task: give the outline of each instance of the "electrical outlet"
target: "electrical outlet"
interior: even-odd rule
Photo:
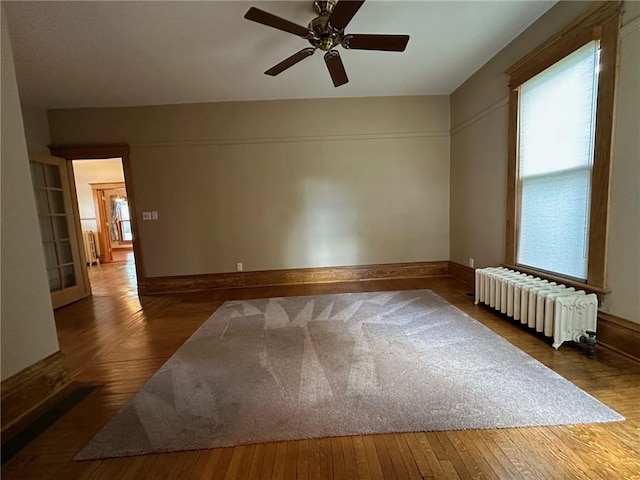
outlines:
[[[151,212],[145,211],[146,212],[142,212],[142,217],[143,221],[148,221],[152,219],[152,215]]]
[[[469,267],[474,268],[474,260],[473,258],[469,258]]]
[[[158,220],[158,212],[156,211],[152,211],[151,214],[151,219],[154,220]]]
[[[242,262],[238,262],[236,265],[237,269],[237,271],[243,271],[243,264]]]

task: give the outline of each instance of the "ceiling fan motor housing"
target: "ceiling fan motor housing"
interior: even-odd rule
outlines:
[[[315,34],[308,41],[315,47],[325,51],[331,50],[335,46],[341,44],[342,36],[342,31],[337,31],[331,27],[328,21],[329,19],[329,15],[323,15],[315,18],[309,23],[308,28]]]

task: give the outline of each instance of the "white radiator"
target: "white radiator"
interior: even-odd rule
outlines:
[[[98,249],[96,234],[92,231],[83,231],[83,242],[85,251],[85,255],[86,261],[88,265],[99,264]]]
[[[596,331],[598,302],[597,294],[587,294],[583,291],[545,280],[513,270],[501,267],[490,267],[475,270],[475,304],[484,303],[532,328],[548,337],[553,337],[553,348],[557,349],[565,341],[579,341],[586,331]]]

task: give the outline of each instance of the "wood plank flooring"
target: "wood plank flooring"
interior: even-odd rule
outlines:
[[[450,278],[433,278],[254,288],[138,298],[135,287],[135,270],[132,263],[117,263],[90,267],[93,296],[56,311],[59,343],[78,382],[104,384],[2,468],[3,479],[268,479],[422,479],[431,478],[464,479],[479,478],[580,479],[640,479],[640,365],[611,351],[599,350],[597,359],[589,360],[578,348],[568,345],[555,352],[543,339],[483,307],[473,305],[464,285]],[[430,288],[500,335],[628,418],[625,422],[587,425],[375,435],[293,441],[93,461],[73,462],[73,457],[222,303],[228,299]]]

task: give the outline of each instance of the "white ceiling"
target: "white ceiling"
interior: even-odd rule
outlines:
[[[320,51],[276,77],[265,76],[263,72],[309,44],[303,39],[244,19],[243,15],[252,5],[305,26],[314,16],[310,1],[119,2],[3,2],[7,12],[21,99],[25,104],[50,108],[122,106],[271,99],[450,94],[480,67],[555,3],[550,1],[391,1],[368,0],[346,29],[348,33],[410,34],[411,38],[405,53],[339,50],[351,83],[334,89]]]

